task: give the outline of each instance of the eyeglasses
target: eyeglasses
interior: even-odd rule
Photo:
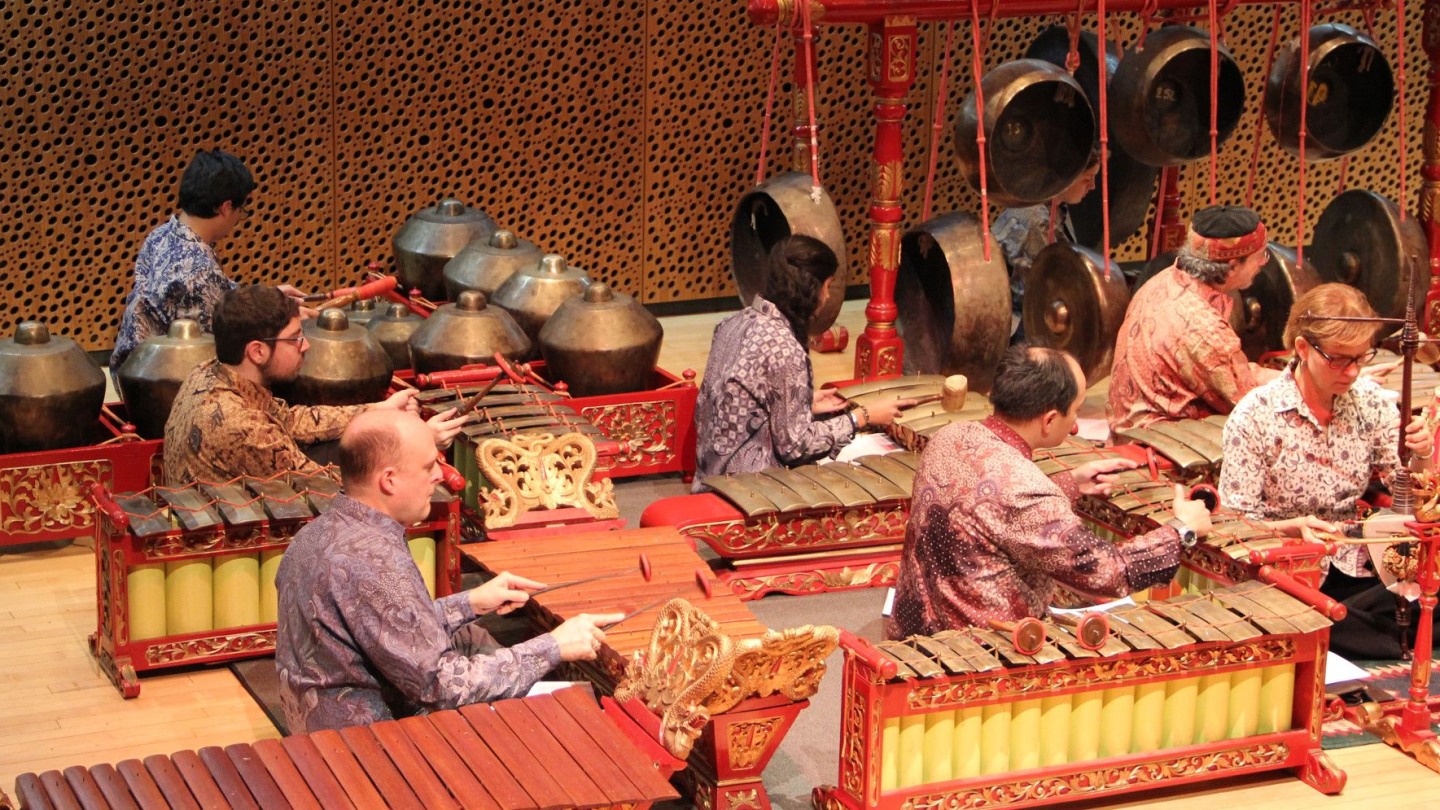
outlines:
[[[293,343],[297,348],[308,341],[308,337],[302,334],[301,335],[289,337],[278,337],[263,339],[263,341],[272,343],[287,342]]]
[[[237,206],[236,209],[239,213],[239,217],[242,221],[246,220],[251,216],[253,212],[248,201],[247,201]]]
[[[1344,371],[1352,365],[1362,366],[1374,359],[1377,353],[1376,349],[1371,349],[1359,355],[1354,356],[1340,355],[1331,356],[1319,347],[1318,342],[1307,337],[1307,343],[1327,362],[1330,369],[1336,371]]]

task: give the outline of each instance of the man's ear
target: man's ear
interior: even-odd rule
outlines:
[[[384,495],[389,496],[395,493],[394,479],[395,467],[386,466],[381,469],[376,477],[376,488]]]
[[[246,344],[244,351],[244,357],[257,366],[263,365],[268,359],[273,348],[270,344],[264,341],[257,340],[253,340]]]
[[[1042,435],[1048,435],[1056,422],[1062,415],[1057,409],[1049,409],[1041,417],[1041,425]]]

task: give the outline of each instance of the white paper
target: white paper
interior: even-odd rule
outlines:
[[[1127,596],[1120,599],[1091,606],[1076,608],[1065,608],[1049,607],[1050,612],[1063,615],[1073,615],[1096,612],[1107,612],[1118,608],[1135,606],[1136,604],[1131,597]]]
[[[1098,442],[1106,442],[1110,436],[1110,430],[1107,420],[1102,418],[1078,418],[1076,422],[1079,437],[1088,440]]]
[[[545,695],[576,685],[576,682],[560,681],[542,680],[535,683],[526,694],[526,697],[541,695]]]
[[[859,433],[850,443],[843,448],[834,461],[841,462],[848,462],[863,456],[885,454],[903,449],[885,434],[876,432]],[[827,463],[826,459],[819,463]]]
[[[885,617],[890,617],[892,612],[896,591],[895,587],[890,587],[887,592],[886,598],[880,614]]]
[[[1369,676],[1367,672],[1346,659],[1331,651],[1327,651],[1327,656],[1324,681],[1326,685],[1363,679]]]

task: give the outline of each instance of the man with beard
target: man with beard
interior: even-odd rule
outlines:
[[[217,359],[197,366],[180,387],[166,425],[164,448],[165,483],[173,487],[200,481],[226,481],[242,475],[268,478],[285,471],[320,472],[323,468],[304,454],[299,445],[337,439],[355,415],[368,408],[416,411],[412,390],[403,390],[374,405],[340,406],[292,406],[273,396],[270,386],[295,379],[309,344],[302,330],[298,304],[278,288],[244,285],[226,293],[214,309],[213,322]],[[438,448],[447,446],[466,419],[447,412],[431,418]]]

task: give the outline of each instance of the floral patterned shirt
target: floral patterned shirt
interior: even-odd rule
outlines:
[[[1153,277],[1135,293],[1118,334],[1106,411],[1112,431],[1148,425],[1158,421],[1202,418],[1210,414],[1229,414],[1237,402],[1258,383],[1255,372],[1242,351],[1241,342],[1228,320],[1234,300],[1227,294],[1172,266]]]
[[[267,478],[286,471],[321,472],[325,469],[305,455],[298,445],[338,439],[352,417],[366,406],[292,406],[273,396],[269,390],[241,377],[228,367],[212,359],[194,368],[178,392],[166,424],[163,451],[166,485],[174,487],[198,481],[224,482],[241,475]]]
[[[276,662],[282,705],[292,735],[368,723],[522,695],[560,661],[559,645],[549,633],[487,655],[464,656],[452,649],[449,635],[476,618],[466,592],[432,600],[407,547],[404,527],[378,510],[342,495],[336,498],[330,509],[298,532],[283,557],[276,576],[278,603]]]
[[[136,260],[132,289],[127,298],[110,364],[116,370],[141,342],[153,336],[166,334],[172,321],[183,318],[197,321],[205,333],[210,333],[214,307],[225,294],[236,286],[221,270],[213,248],[180,221],[178,216],[172,216],[170,220],[154,229],[146,239]]]
[[[1219,484],[1221,499],[1229,507],[1254,518],[1269,520],[1287,519],[1312,514],[1331,522],[1357,518],[1356,503],[1375,473],[1390,474],[1398,467],[1398,410],[1375,381],[1361,376],[1346,393],[1335,398],[1333,415],[1328,427],[1322,426],[1302,398],[1291,371],[1253,390],[1240,402],[1223,427],[1224,457]],[[1369,556],[1365,546],[1344,546],[1332,561],[1344,573],[1355,578],[1376,576],[1366,566]]]
[[[1048,479],[1033,462],[1026,441],[993,415],[982,422],[957,422],[936,433],[923,451],[916,477],[888,637],[896,639],[958,627],[1044,615],[1059,582],[1080,593],[1101,597],[1116,597],[1171,580],[1179,565],[1181,548],[1178,533],[1167,525],[1119,544],[1108,542],[1088,531],[1070,504],[1079,491],[1068,472]]]
[[[724,319],[716,328],[697,404],[697,474],[694,490],[703,491],[706,476],[754,472],[778,466],[793,466],[836,455],[854,436],[854,425],[845,413],[822,419],[812,415],[813,373],[807,349],[797,341],[787,320],[773,304],[756,295],[750,306]]]
[[[1059,206],[1060,215],[1052,236],[1050,224],[1050,204],[1045,203],[1031,206],[1008,208],[997,217],[991,227],[991,232],[1005,257],[1010,276],[1012,311],[1012,342],[1023,340],[1023,301],[1025,282],[1040,251],[1053,242],[1076,242],[1067,207]]]

